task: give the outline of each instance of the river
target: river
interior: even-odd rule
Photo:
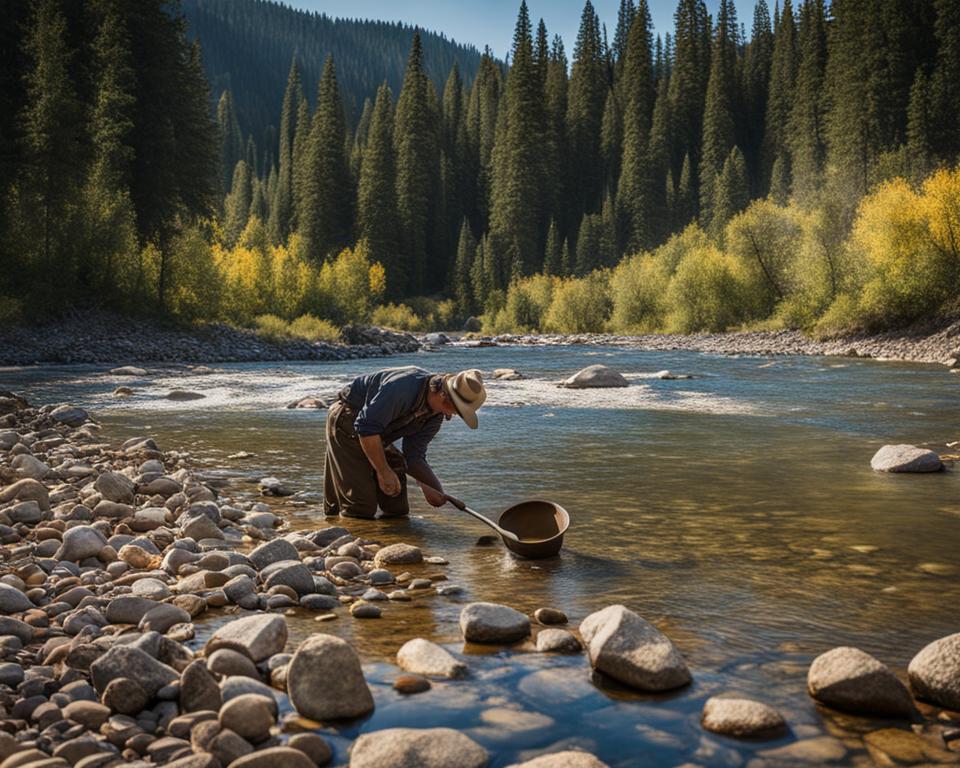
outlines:
[[[890,725],[819,710],[805,693],[806,670],[814,656],[837,645],[855,645],[901,672],[925,643],[960,629],[960,472],[925,475],[877,475],[868,466],[873,452],[886,443],[926,444],[943,454],[960,436],[959,380],[942,366],[843,358],[714,356],[688,352],[646,352],[615,347],[499,347],[474,349],[455,347],[392,358],[329,363],[211,365],[212,374],[165,370],[142,380],[110,376],[105,365],[1,369],[0,385],[39,403],[68,401],[92,409],[110,440],[150,434],[166,450],[186,450],[201,466],[237,470],[223,494],[249,499],[260,476],[275,475],[301,495],[280,504],[294,529],[324,526],[319,504],[324,448],[323,411],[286,410],[285,404],[310,394],[330,394],[357,373],[389,365],[419,365],[434,370],[516,368],[526,377],[520,381],[488,381],[489,395],[476,432],[452,420],[431,445],[430,461],[449,492],[491,515],[522,498],[543,497],[565,506],[573,520],[561,557],[545,561],[518,561],[499,546],[475,546],[488,529],[452,507],[433,509],[413,492],[413,515],[405,522],[348,522],[351,531],[387,542],[406,541],[451,563],[417,569],[417,574],[441,571],[465,590],[459,597],[430,596],[386,606],[381,620],[340,619],[318,626],[305,611],[289,618],[294,642],[314,631],[332,631],[350,640],[362,655],[378,706],[371,718],[328,731],[341,756],[356,733],[392,726],[453,725],[494,751],[497,767],[562,743],[586,747],[613,766],[782,764],[799,742],[809,743],[817,762],[871,765],[861,734]],[[561,607],[574,622],[610,603],[624,603],[668,633],[684,653],[694,676],[694,685],[668,696],[642,696],[591,678],[584,657],[541,656],[527,649],[464,649],[456,622],[463,603],[476,600],[502,602],[528,613],[541,606]],[[781,708],[792,734],[774,742],[743,743],[705,733],[697,722],[705,699],[720,692],[751,696]],[[404,699],[390,689],[395,652],[405,639],[428,637],[467,657],[473,682],[436,683],[429,693]],[[555,382],[594,362],[624,372],[632,386],[610,390],[564,390]],[[204,393],[202,401],[170,402],[162,396],[175,387]],[[110,394],[121,383],[137,392],[122,402]],[[652,375],[664,369],[694,378],[667,381]],[[211,630],[199,627],[198,642]]]

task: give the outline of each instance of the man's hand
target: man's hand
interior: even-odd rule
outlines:
[[[437,491],[431,487],[421,484],[421,489],[425,498],[429,504],[435,507],[439,507],[446,503],[446,497],[444,494]]]
[[[378,483],[381,490],[388,496],[393,497],[398,495],[401,490],[401,485],[399,479],[394,471],[388,465],[381,470],[378,470],[377,475]]]

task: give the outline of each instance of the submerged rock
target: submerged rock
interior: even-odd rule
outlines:
[[[450,728],[415,729],[411,728],[391,728],[361,735],[352,746],[350,752],[350,768],[447,768],[483,768],[490,759],[487,751],[467,736]]]
[[[563,751],[539,756],[528,761],[511,765],[507,768],[609,768],[606,764],[590,753],[578,750],[566,750]]]
[[[521,640],[530,634],[530,622],[527,616],[507,606],[485,602],[470,603],[462,609],[460,616],[460,627],[464,637],[468,642],[485,643],[511,643]]]
[[[536,640],[536,645],[537,651],[542,652],[579,653],[582,649],[581,643],[573,634],[566,630],[555,628],[542,629],[537,635]]]
[[[398,543],[384,547],[377,552],[374,558],[374,563],[378,568],[387,565],[410,564],[417,564],[422,562],[423,558],[421,550],[415,546],[403,543]]]
[[[207,642],[203,653],[208,656],[220,648],[227,648],[244,653],[255,662],[259,662],[276,653],[282,652],[287,640],[288,632],[286,621],[283,616],[272,614],[256,614],[229,622],[216,630]]]
[[[617,371],[605,365],[598,364],[586,367],[564,381],[561,386],[574,389],[585,388],[602,388],[625,387],[629,386],[629,382]]]
[[[737,737],[775,737],[786,731],[786,722],[779,712],[768,705],[748,699],[711,697],[705,704],[702,715],[702,723],[705,729],[725,735]]]
[[[189,401],[203,399],[207,396],[200,393],[185,390],[175,389],[169,392],[166,396],[166,399],[174,401]]]
[[[955,711],[960,711],[960,632],[933,641],[921,650],[911,661],[908,668],[908,674],[911,687],[918,697]]]
[[[909,692],[892,671],[871,655],[852,647],[838,647],[818,656],[812,663],[808,673],[807,686],[811,696],[827,706],[854,714],[910,718],[915,711]]]
[[[314,634],[301,643],[290,662],[287,675],[287,685],[290,702],[301,715],[317,721],[358,717],[373,711],[374,701],[363,674],[358,656],[351,646],[340,638],[325,634]]]
[[[902,444],[900,445],[887,445],[878,450],[871,460],[871,468],[876,471],[883,472],[921,473],[939,471],[944,467],[938,454],[933,451],[910,445]]]
[[[622,605],[613,605],[587,616],[580,625],[580,632],[586,644],[591,664],[597,670],[624,684],[641,690],[654,691],[670,690],[689,684],[692,678],[683,658],[670,639],[651,624]]]
[[[415,638],[405,643],[397,653],[397,663],[400,668],[415,674],[452,679],[457,679],[465,677],[467,673],[467,665],[453,657],[450,653],[438,645],[428,640],[421,638]]]

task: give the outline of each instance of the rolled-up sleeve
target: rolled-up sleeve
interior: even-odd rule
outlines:
[[[426,422],[420,431],[403,439],[402,448],[404,456],[409,464],[418,461],[425,461],[426,454],[428,445],[439,431],[443,421],[443,414],[437,414]]]
[[[356,433],[360,436],[381,435],[385,432],[388,425],[412,406],[413,402],[409,392],[410,388],[403,380],[396,380],[383,385],[364,406],[360,409],[354,422]]]

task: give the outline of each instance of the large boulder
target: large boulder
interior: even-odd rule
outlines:
[[[95,488],[103,498],[116,503],[132,504],[134,500],[135,487],[133,481],[121,474],[111,471],[107,471],[100,475],[95,483]]]
[[[723,735],[746,738],[772,737],[782,734],[786,729],[785,720],[779,712],[766,704],[748,699],[712,697],[705,703],[702,715],[702,723],[705,729]]]
[[[374,709],[373,698],[362,671],[359,658],[351,646],[342,639],[326,634],[314,634],[301,643],[290,662],[287,674],[287,686],[290,702],[301,715],[317,721],[358,717],[368,713]]]
[[[511,643],[521,640],[530,634],[530,622],[527,616],[507,606],[485,602],[470,603],[462,609],[460,616],[460,627],[464,637],[468,642],[485,643]]]
[[[589,615],[580,625],[580,632],[586,644],[590,661],[593,668],[631,687],[648,691],[661,691],[674,689],[688,684],[692,678],[683,658],[670,639],[651,624],[623,605],[613,605]]]
[[[852,647],[838,647],[822,654],[813,661],[808,672],[807,685],[809,694],[816,700],[829,707],[854,714],[887,717],[911,717],[915,711],[909,692],[891,670],[871,655]]]
[[[391,728],[361,735],[350,749],[350,768],[481,768],[487,764],[489,756],[486,750],[464,734],[449,728],[414,729],[410,728]]]
[[[374,558],[374,563],[377,568],[388,565],[411,564],[417,564],[423,562],[422,552],[418,547],[402,543],[398,543],[384,547],[377,552]]]
[[[285,617],[275,614],[256,614],[231,621],[217,629],[207,642],[203,652],[207,657],[220,648],[228,648],[245,654],[255,662],[259,662],[276,653],[282,652],[288,638],[288,630]]]
[[[18,613],[29,610],[36,607],[32,601],[20,590],[6,583],[0,582],[0,613],[7,615],[14,613]]]
[[[951,710],[960,711],[960,632],[933,641],[921,650],[911,661],[908,668],[909,681],[916,695]]]
[[[599,364],[586,367],[562,382],[562,387],[575,389],[584,388],[604,388],[625,387],[629,386],[629,382],[617,371],[607,366]]]
[[[262,570],[268,566],[276,562],[299,559],[299,554],[295,546],[287,540],[282,538],[277,538],[263,544],[251,551],[248,556],[250,560],[258,570]]]
[[[93,662],[90,666],[91,681],[98,692],[102,693],[113,679],[129,678],[137,681],[151,699],[156,695],[157,691],[174,681],[179,680],[180,676],[177,671],[154,658],[144,651],[131,645],[115,645]]]
[[[885,472],[921,473],[939,471],[944,467],[938,454],[933,451],[906,444],[886,445],[876,452],[871,461],[871,468],[876,471]]]
[[[229,763],[229,768],[316,768],[316,764],[302,751],[295,748],[283,746],[275,746],[254,751],[236,759]]]
[[[423,638],[415,638],[404,644],[397,653],[397,660],[398,666],[408,672],[421,675],[454,679],[464,678],[467,673],[467,666],[438,645]]]
[[[57,560],[66,560],[77,562],[90,557],[97,557],[107,544],[107,540],[99,530],[89,525],[81,525],[66,529],[62,537],[62,544],[53,557]]]
[[[89,420],[89,416],[83,409],[70,405],[61,405],[51,411],[49,416],[54,420],[71,427],[78,427]]]
[[[522,763],[514,764],[507,768],[608,768],[607,764],[600,760],[592,754],[578,750],[566,750],[564,751],[542,755]]]

